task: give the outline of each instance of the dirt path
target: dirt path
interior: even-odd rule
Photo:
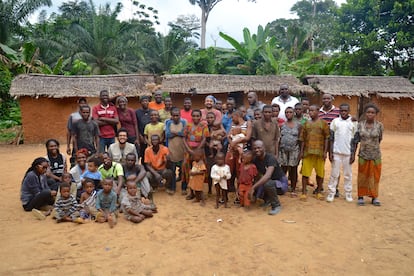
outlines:
[[[42,275],[68,274],[87,275],[129,274],[142,275],[312,275],[414,275],[414,150],[414,134],[387,133],[383,142],[383,170],[380,188],[381,207],[366,206],[360,207],[341,198],[330,204],[311,198],[306,203],[284,196],[280,197],[284,208],[278,216],[270,217],[257,206],[250,213],[236,207],[214,210],[213,198],[209,198],[206,208],[191,204],[180,195],[169,196],[158,192],[155,197],[160,212],[154,218],[134,226],[122,217],[115,229],[93,223],[83,225],[57,224],[50,217],[45,221],[35,220],[30,213],[23,212],[19,199],[20,182],[25,171],[35,157],[44,155],[44,145],[0,146],[3,198],[0,202],[0,275],[23,275],[27,274]],[[354,197],[356,194],[356,175],[354,175]],[[217,222],[220,217],[224,222]]]

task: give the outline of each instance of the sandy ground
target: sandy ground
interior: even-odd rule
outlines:
[[[0,169],[3,173],[1,184],[3,191],[0,203],[0,275],[53,275],[58,273],[62,275],[76,274],[81,275],[123,275],[127,274],[144,275],[316,275],[414,275],[414,173],[414,134],[391,134],[387,133],[383,142],[383,171],[380,186],[380,197],[383,207],[365,206],[360,208],[355,203],[348,203],[342,198],[330,203],[310,198],[305,203],[287,196],[281,196],[283,210],[278,216],[270,216],[256,205],[249,213],[237,207],[214,210],[214,198],[209,198],[205,208],[188,202],[179,194],[170,197],[161,191],[154,196],[160,212],[155,217],[135,226],[121,217],[117,226],[111,230],[107,224],[92,223],[81,225],[69,223],[58,224],[48,217],[45,221],[38,221],[29,213],[24,213],[19,200],[20,181],[25,171],[35,157],[44,155],[44,145],[0,146]],[[356,174],[354,180],[354,196],[356,196]],[[220,217],[223,221],[217,222]]]

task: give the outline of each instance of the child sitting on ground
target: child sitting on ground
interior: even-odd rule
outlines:
[[[83,219],[91,220],[95,219],[97,213],[96,206],[96,199],[97,193],[95,190],[95,185],[93,180],[92,179],[86,178],[84,182],[84,189],[83,187],[84,192],[81,194],[79,207],[81,208],[80,213],[80,217]]]
[[[143,203],[139,192],[138,191],[136,183],[132,180],[127,180],[126,186],[127,194],[123,198],[121,204],[122,209],[126,219],[132,222],[137,223],[141,222],[146,218],[152,217],[154,212],[156,212],[156,209],[150,205],[147,205]]]
[[[54,208],[55,208],[55,218],[58,223],[63,222],[82,222],[77,220],[78,216],[77,208],[78,204],[74,196],[70,194],[70,184],[65,182],[60,184],[60,198],[56,200]]]
[[[104,188],[97,193],[96,202],[96,208],[98,212],[96,216],[96,221],[100,223],[108,222],[109,225],[112,229],[116,224],[117,220],[116,219],[116,209],[117,197],[116,193],[112,190],[113,184],[113,178],[107,178],[102,181],[102,187]]]
[[[195,196],[194,203],[199,202],[200,202],[201,207],[205,205],[203,190],[204,183],[206,171],[206,166],[203,159],[204,159],[204,153],[202,149],[197,148],[193,150],[192,161],[193,159],[191,170],[189,174],[190,174],[189,186],[195,192]]]
[[[232,127],[230,131],[230,137],[231,141],[232,141],[245,138],[245,135],[242,131],[240,127]],[[244,147],[245,146],[244,143],[239,143],[236,145],[236,149],[239,154],[239,158],[238,162],[241,163],[241,157],[243,153]],[[229,151],[230,155],[230,159],[233,159],[232,151]]]
[[[220,152],[219,151],[216,155],[215,162],[216,164],[212,166],[210,176],[211,174],[212,182],[216,189],[216,204],[215,209],[219,208],[220,194],[224,203],[224,207],[228,209],[227,202],[227,182],[231,177],[230,167],[226,164],[225,163],[225,157],[224,153]]]
[[[215,154],[222,151],[223,146],[222,142],[226,135],[225,129],[221,123],[222,122],[216,122],[211,126],[210,133],[210,140],[209,144],[210,154],[209,158],[213,158]]]
[[[252,162],[253,158],[253,154],[250,150],[243,153],[242,164],[240,164],[238,182],[238,190],[240,201],[240,206],[243,207],[249,208],[251,203],[248,197],[248,194],[252,187],[255,181],[255,179],[258,175],[258,171],[256,167]]]

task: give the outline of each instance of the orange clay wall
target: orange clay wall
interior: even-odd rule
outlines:
[[[372,97],[372,102],[379,107],[380,111],[378,115],[378,120],[382,122],[384,126],[385,131],[412,132],[414,132],[414,100],[409,99],[405,99],[395,100],[383,98]]]

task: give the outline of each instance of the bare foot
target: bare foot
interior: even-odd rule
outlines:
[[[109,215],[108,218],[108,223],[111,229],[112,228],[116,225],[115,224],[114,220],[112,216],[113,215]]]

